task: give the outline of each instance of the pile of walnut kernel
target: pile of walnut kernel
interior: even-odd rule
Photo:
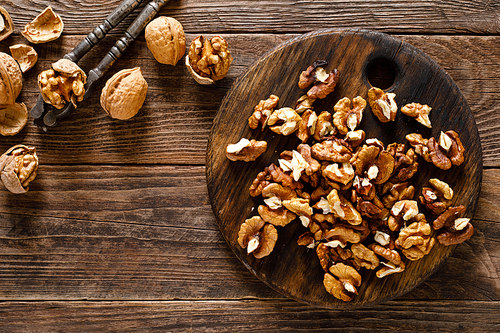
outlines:
[[[253,129],[269,127],[273,132],[283,135],[295,134],[302,142],[295,150],[281,152],[277,164],[273,163],[259,173],[249,189],[251,197],[263,196],[263,203],[257,207],[258,215],[249,218],[241,225],[238,235],[238,244],[257,258],[263,258],[272,252],[278,237],[277,227],[284,227],[293,221],[300,221],[307,230],[297,239],[297,244],[315,250],[324,272],[324,287],[333,296],[344,301],[352,300],[361,284],[361,269],[376,270],[376,276],[380,278],[405,270],[405,260],[419,260],[430,252],[436,241],[444,245],[459,244],[473,235],[473,227],[468,218],[459,217],[465,210],[465,206],[452,207],[453,190],[448,184],[436,178],[428,179],[428,186],[423,187],[421,193],[416,193],[411,181],[418,170],[418,156],[444,171],[463,162],[464,148],[457,133],[452,130],[441,132],[440,137],[425,139],[420,134],[412,133],[405,136],[411,147],[395,142],[387,145],[375,138],[365,139],[365,132],[359,127],[367,101],[358,95],[351,101],[347,96],[335,103],[333,115],[326,110],[317,115],[313,107],[314,100],[324,98],[335,89],[339,76],[339,71],[325,72],[326,62],[318,61],[301,73],[299,87],[309,91],[297,100],[295,108],[285,107],[276,109],[279,102],[278,96],[272,95],[258,104],[248,121],[249,127]],[[393,93],[386,93],[378,88],[371,88],[368,93],[368,103],[375,116],[382,122],[394,121],[398,110]],[[267,142],[244,139],[228,146],[225,153],[230,160],[253,161],[267,149]],[[430,106],[412,103],[401,108],[402,112],[427,127],[432,127],[429,118]],[[312,137],[313,145],[306,143]]]

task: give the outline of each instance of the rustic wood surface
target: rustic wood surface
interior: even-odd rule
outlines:
[[[500,82],[500,5],[493,1],[275,1],[218,1],[172,0],[159,14],[173,16],[183,24],[188,42],[200,34],[209,36],[219,34],[228,40],[235,60],[227,77],[212,87],[198,86],[181,63],[174,67],[156,63],[148,50],[142,34],[106,77],[121,69],[140,66],[149,85],[146,103],[137,116],[129,121],[115,121],[105,115],[96,94],[56,127],[44,133],[30,123],[17,136],[1,138],[1,152],[18,143],[36,145],[41,164],[39,174],[26,195],[15,195],[0,189],[0,332],[156,331],[166,332],[193,331],[403,331],[496,332],[500,330],[500,210],[498,206],[500,181],[500,111],[498,89]],[[422,50],[441,66],[454,80],[470,106],[479,130],[484,164],[481,192],[473,221],[476,231],[472,239],[460,245],[438,271],[416,288],[392,301],[357,310],[325,310],[291,300],[275,292],[252,274],[234,255],[221,234],[210,205],[206,182],[205,152],[211,127],[223,98],[237,78],[270,49],[301,34],[325,28],[363,28],[388,33]],[[62,16],[66,27],[63,36],[52,43],[34,45],[40,57],[38,64],[24,76],[23,90],[18,100],[33,107],[37,96],[36,75],[71,49],[118,4],[121,0],[49,1],[6,0],[0,5],[9,11],[15,24],[15,33],[0,43],[0,51],[8,52],[8,45],[27,42],[20,34],[23,26],[49,5]],[[84,70],[92,69],[137,15],[137,10],[79,62]]]

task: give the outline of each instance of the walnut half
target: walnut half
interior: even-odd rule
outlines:
[[[197,82],[204,85],[212,84],[216,81],[220,80],[226,76],[228,72],[233,59],[231,54],[228,49],[228,43],[222,37],[218,36],[208,39],[201,35],[193,40],[190,46],[186,60],[186,65],[190,73]]]
[[[226,157],[232,161],[236,161],[240,160],[243,161],[248,162],[256,160],[259,156],[267,150],[267,141],[262,141],[250,140],[243,138],[237,143],[228,145],[226,148]]]

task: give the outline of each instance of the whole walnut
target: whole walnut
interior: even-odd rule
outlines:
[[[0,52],[0,108],[4,108],[15,103],[15,101],[20,93],[22,89],[22,73],[20,68],[17,62],[9,55],[5,53]]]
[[[103,108],[111,117],[116,119],[125,120],[135,116],[144,103],[148,89],[148,85],[142,74],[140,67],[136,67],[131,69],[124,69],[114,74],[106,83],[102,91],[100,102]]]
[[[218,36],[208,39],[203,36],[199,36],[192,41],[186,59],[186,65],[190,73],[199,84],[212,84],[216,81],[224,78],[227,74],[233,59],[231,54],[228,49],[228,43],[222,37]]]
[[[175,66],[180,59],[184,56],[186,49],[186,41],[184,31],[181,23],[172,17],[160,16],[149,23],[145,29],[145,37],[148,48],[159,63],[173,65]]]

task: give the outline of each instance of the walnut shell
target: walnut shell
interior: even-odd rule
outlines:
[[[9,14],[4,8],[0,6],[0,41],[4,40],[5,39],[10,35],[11,35],[14,29],[13,21],[12,20]]]
[[[60,16],[56,14],[50,6],[49,6],[32,21],[26,25],[24,29],[21,33],[27,40],[35,44],[48,42],[57,39],[61,34],[63,30],[64,26],[63,22]]]
[[[22,72],[24,73],[33,67],[36,63],[38,59],[38,55],[33,47],[25,44],[17,44],[9,47],[12,56],[18,63],[20,67]]]
[[[4,108],[15,103],[15,101],[20,93],[22,89],[22,72],[14,58],[9,55],[5,53],[0,52],[0,108]]]
[[[4,186],[11,192],[17,194],[27,193],[29,183],[35,179],[38,168],[38,158],[36,154],[36,148],[23,145],[17,145],[12,147],[0,156],[0,171],[1,173],[0,178]]]
[[[116,119],[125,120],[135,116],[145,101],[148,85],[142,74],[140,67],[134,67],[136,68],[122,70],[113,75],[106,83],[102,91],[100,101],[103,108],[111,117]]]
[[[183,28],[180,22],[173,18],[164,16],[159,16],[148,24],[145,29],[145,37],[148,48],[159,63],[173,65],[175,66],[179,60],[183,58],[186,50],[186,41]]]
[[[0,134],[5,136],[9,136],[14,135],[18,133],[23,129],[27,122],[28,118],[28,111],[26,105],[23,103],[16,103],[0,110]]]
[[[203,36],[199,36],[191,42],[187,57],[186,58],[186,66],[193,77],[199,84],[207,85],[223,78],[227,75],[229,69],[233,58],[228,49],[228,43],[222,37],[218,36],[208,39]]]

